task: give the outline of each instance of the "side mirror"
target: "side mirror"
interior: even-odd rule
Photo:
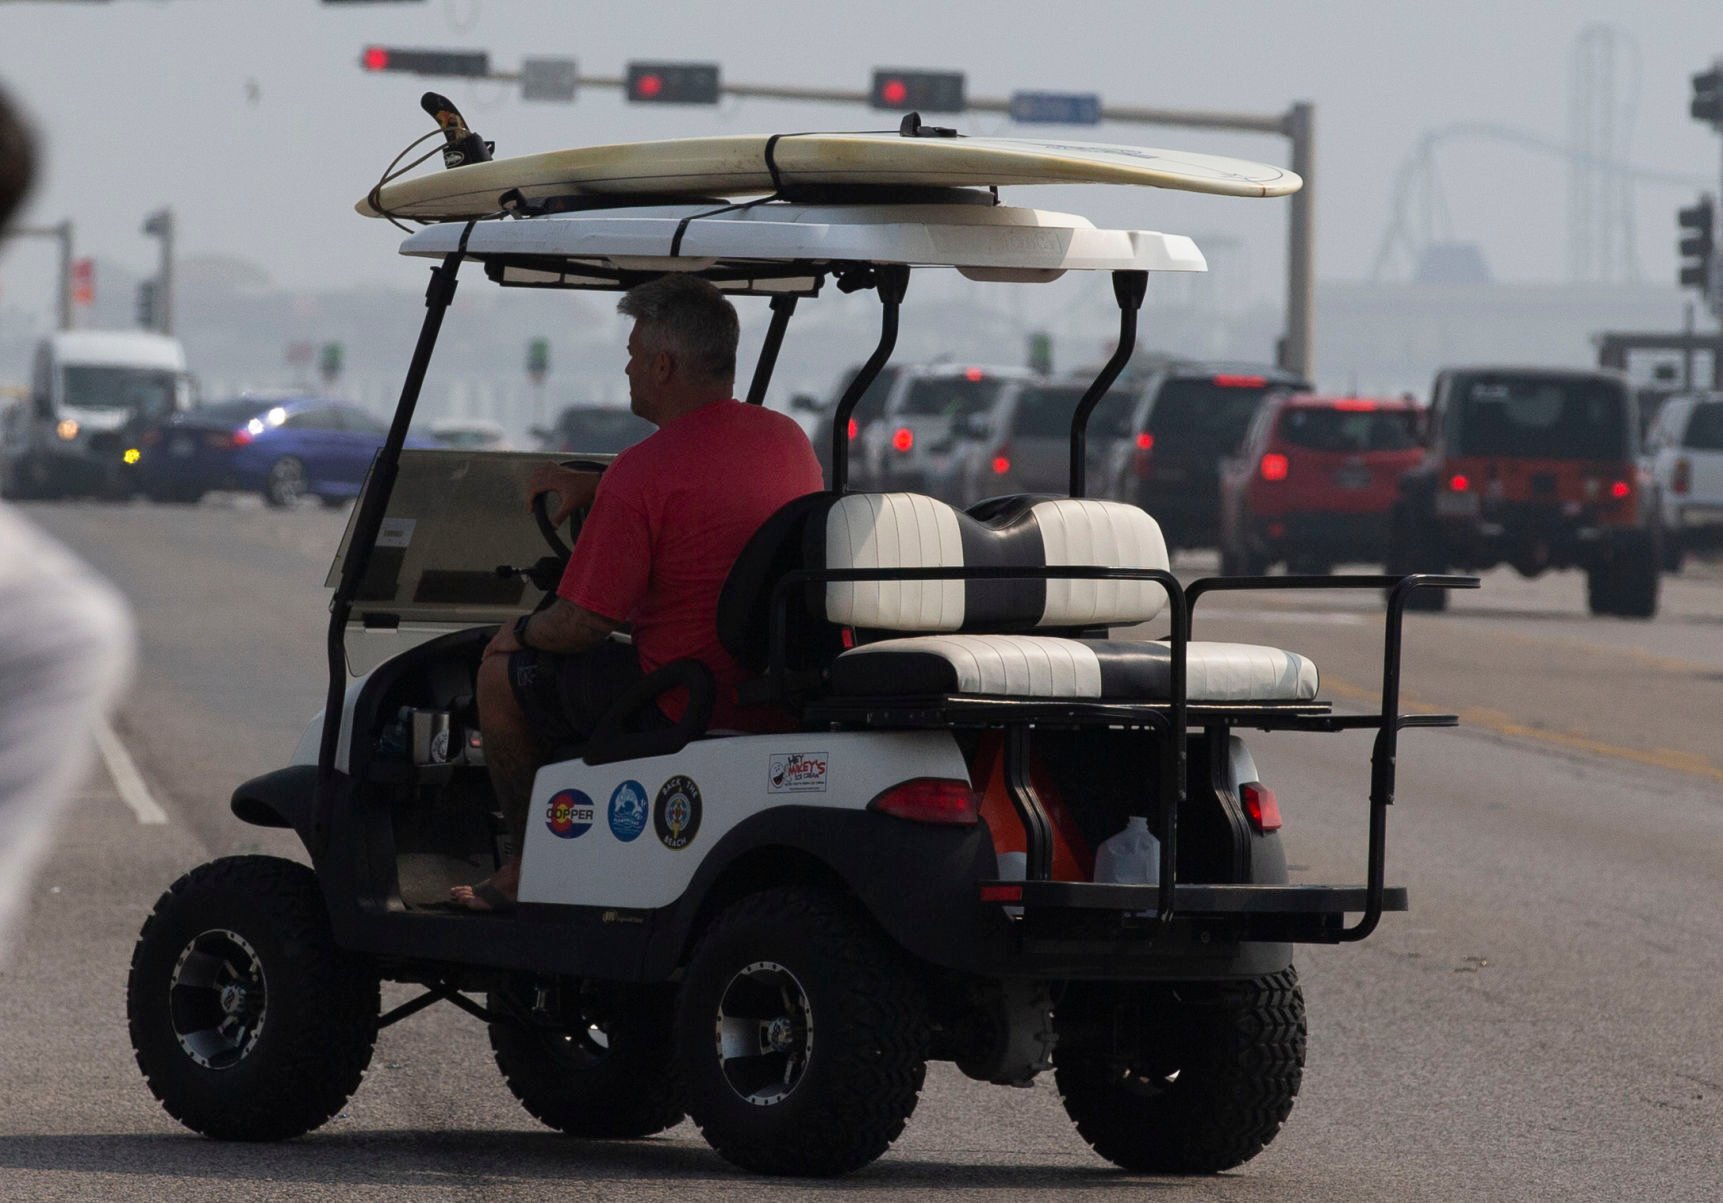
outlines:
[[[792,411],[798,410],[812,412],[817,412],[822,408],[816,397],[804,393],[793,394],[789,403]]]

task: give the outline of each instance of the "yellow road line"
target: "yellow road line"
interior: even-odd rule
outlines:
[[[1457,711],[1462,725],[1596,756],[1665,769],[1723,783],[1723,768],[1694,753],[1662,747],[1648,750],[1615,745],[1575,732],[1554,731],[1527,725],[1500,711],[1481,708],[1468,708]],[[1323,691],[1338,697],[1368,703],[1373,707],[1379,704],[1380,691],[1325,675],[1322,682]],[[1400,704],[1402,710],[1417,713],[1442,712],[1444,708],[1403,695]]]

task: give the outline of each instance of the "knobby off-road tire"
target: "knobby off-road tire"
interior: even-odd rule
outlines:
[[[379,977],[371,961],[336,948],[314,873],[304,865],[274,857],[244,856],[217,859],[186,874],[161,897],[142,929],[133,957],[127,990],[130,1036],[143,1077],[166,1111],[190,1129],[217,1139],[263,1141],[294,1137],[316,1128],[337,1113],[359,1084],[373,1051],[379,1010]]]
[[[1099,1155],[1127,1170],[1150,1173],[1214,1173],[1234,1167],[1256,1155],[1273,1140],[1291,1110],[1301,1083],[1306,1044],[1305,1009],[1294,968],[1247,982],[1154,986],[1072,983],[1054,1018],[1062,1039],[1054,1054],[1056,1086],[1077,1130]],[[1129,1048],[1110,1047],[1115,1039]]]
[[[676,1125],[684,1116],[684,1102],[671,1039],[675,999],[673,987],[604,985],[577,992],[571,983],[561,1029],[519,1021],[494,1022],[488,1026],[493,1053],[507,1085],[526,1111],[548,1126],[577,1137],[619,1139],[643,1138]],[[495,1010],[500,1002],[494,995],[490,1003]]]
[[[851,902],[831,892],[788,886],[743,897],[719,915],[700,939],[683,981],[676,1019],[678,1053],[688,1091],[688,1110],[716,1152],[742,1169],[773,1175],[832,1176],[855,1170],[880,1156],[899,1135],[917,1102],[925,1071],[928,1031],[923,993],[901,955]]]

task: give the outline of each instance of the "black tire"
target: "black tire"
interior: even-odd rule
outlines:
[[[1609,560],[1588,570],[1588,605],[1594,614],[1614,614],[1624,617],[1646,619],[1656,616],[1659,596],[1661,552],[1655,535],[1649,535],[1618,544]]]
[[[1220,549],[1220,571],[1223,576],[1260,576],[1266,573],[1268,566],[1266,558],[1235,542],[1224,542]]]
[[[1273,1140],[1289,1114],[1301,1084],[1306,1045],[1305,1008],[1294,968],[1245,982],[1162,985],[1072,983],[1054,1014],[1060,1041],[1054,1051],[1055,1081],[1065,1108],[1083,1138],[1100,1156],[1132,1172],[1193,1174],[1222,1172],[1254,1157]]]
[[[1607,564],[1593,564],[1586,569],[1587,587],[1587,604],[1589,612],[1594,615],[1612,615],[1616,613],[1618,605],[1614,580]]]
[[[676,998],[672,987],[569,982],[558,1020],[540,1023],[524,1017],[488,1025],[494,1057],[508,1087],[528,1113],[550,1127],[580,1138],[629,1139],[648,1136],[674,1126],[683,1118],[684,1108],[671,1037]],[[490,1005],[497,1010],[504,1000],[493,994]]]
[[[302,461],[293,456],[282,456],[272,463],[267,472],[262,494],[266,504],[276,508],[289,508],[296,505],[309,491],[309,479]]]
[[[153,1094],[169,1114],[194,1131],[222,1140],[268,1141],[292,1138],[316,1128],[337,1113],[359,1084],[373,1052],[379,1009],[378,975],[372,962],[336,948],[315,874],[303,865],[275,857],[245,856],[217,859],[186,874],[161,897],[141,930],[126,987],[130,1035],[140,1068]]]
[[[772,1175],[833,1176],[855,1170],[880,1156],[899,1135],[915,1106],[924,1077],[928,1038],[924,996],[902,957],[855,906],[833,892],[787,886],[743,897],[720,914],[701,937],[682,983],[676,1021],[678,1054],[687,1088],[688,1110],[716,1152],[742,1169]],[[724,1056],[714,1035],[727,1015],[733,1030],[761,1043],[759,1053]]]
[[[1448,564],[1437,533],[1426,519],[1422,521],[1401,509],[1393,515],[1385,575],[1402,576],[1417,573],[1443,574],[1448,570]],[[1407,598],[1405,609],[1410,611],[1438,612],[1448,608],[1448,591],[1444,589],[1422,588],[1413,590]]]
[[[1661,565],[1664,572],[1673,575],[1679,574],[1683,568],[1686,555],[1686,549],[1678,533],[1665,530],[1661,538]]]

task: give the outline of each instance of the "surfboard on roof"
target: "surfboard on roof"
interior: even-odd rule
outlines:
[[[503,193],[518,189],[527,202],[578,195],[755,196],[794,187],[975,187],[1090,183],[1145,186],[1241,197],[1278,197],[1297,191],[1303,180],[1287,169],[1228,157],[1143,147],[1051,140],[954,137],[908,137],[893,133],[816,133],[706,137],[579,147],[477,163],[386,184],[354,206],[363,215],[449,221],[497,213]]]

